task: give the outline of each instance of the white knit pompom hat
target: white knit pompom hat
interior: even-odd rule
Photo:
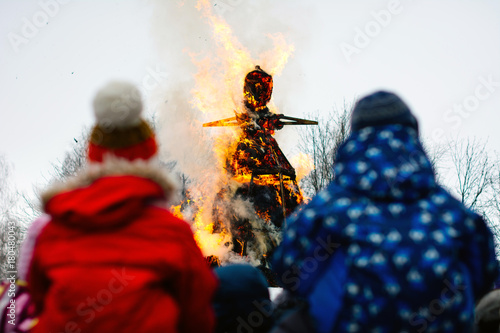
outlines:
[[[143,107],[140,92],[134,85],[128,82],[118,81],[112,81],[99,90],[96,95],[93,102],[94,112],[96,120],[96,124],[93,129],[89,140],[88,155],[89,159],[94,162],[102,162],[106,154],[131,160],[139,158],[147,160],[156,154],[157,150],[157,146],[154,134],[151,128],[141,117]]]

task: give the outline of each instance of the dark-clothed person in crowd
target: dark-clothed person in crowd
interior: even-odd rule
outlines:
[[[290,218],[280,246],[274,253],[273,267],[285,287],[307,300],[309,316],[317,332],[471,332],[473,328],[475,302],[491,289],[498,272],[492,235],[482,217],[466,208],[437,183],[433,169],[419,139],[418,121],[404,102],[393,93],[380,91],[363,98],[356,103],[351,116],[351,134],[339,149],[335,159],[333,182]]]
[[[273,309],[273,305],[270,299],[269,288],[268,282],[262,272],[256,268],[248,264],[233,264],[219,267],[214,270],[219,280],[219,286],[214,297],[213,303],[217,319],[216,329],[216,333],[235,333],[244,332],[263,333],[268,332],[274,322]]]
[[[274,313],[275,315],[275,324],[270,333],[293,333],[314,332],[314,328],[312,324],[308,310],[308,303],[304,300],[285,289],[274,299],[275,309]]]
[[[148,124],[141,118],[142,104],[138,89],[126,82],[111,82],[97,93],[93,104],[97,122],[90,135],[88,146],[88,165],[74,177],[47,190],[42,196],[43,208],[46,215],[36,222],[28,239],[30,243],[24,245],[23,267],[27,266],[28,286],[35,305],[39,322],[33,329],[33,333],[62,332],[151,332],[214,332],[215,318],[211,302],[217,283],[194,239],[190,226],[186,222],[175,217],[167,210],[167,201],[175,189],[156,160],[157,146],[154,133]]]

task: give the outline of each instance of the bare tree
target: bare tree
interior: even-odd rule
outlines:
[[[496,163],[493,172],[492,182],[493,192],[493,198],[494,198],[492,202],[494,209],[495,214],[498,220],[500,221],[500,159],[497,155],[496,159]]]
[[[318,113],[306,115],[307,119],[314,119],[318,121],[318,126],[305,126],[300,133],[299,149],[303,152],[307,154],[312,158],[315,168],[310,174],[302,179],[300,185],[305,194],[310,197],[316,194],[333,180],[335,176],[333,170],[334,160],[338,149],[350,133],[350,117],[351,109],[345,103],[341,111],[334,110],[325,117],[320,118]]]
[[[20,245],[26,232],[26,228],[19,220],[15,212],[16,204],[19,198],[18,194],[9,182],[11,169],[4,156],[0,156],[0,279],[4,279],[17,271],[17,259]]]
[[[483,141],[476,138],[452,139],[446,146],[446,151],[442,158],[438,160],[440,166],[439,173],[444,186],[448,188],[467,207],[483,216],[493,234],[496,244],[496,254],[500,259],[500,202],[498,198],[498,194],[500,189],[500,167],[498,158],[492,157],[487,148],[487,141]]]
[[[496,249],[497,255],[500,259],[500,195],[500,160],[497,155],[495,161],[496,161],[492,174],[492,192],[491,209],[489,225],[495,237],[497,247]]]
[[[443,183],[442,177],[443,175],[438,171],[444,167],[443,163],[444,163],[449,148],[449,144],[435,144],[431,142],[427,142],[424,138],[420,137],[420,140],[422,144],[423,149],[428,158],[433,170],[435,178],[438,183]]]
[[[84,167],[86,163],[86,153],[88,137],[87,131],[83,130],[79,138],[74,138],[74,143],[70,151],[66,152],[62,160],[52,163],[53,168],[52,171],[52,176],[51,174],[53,180],[63,180],[75,175],[78,171]]]
[[[493,196],[493,189],[494,171],[496,167],[496,161],[492,160],[489,155],[487,149],[487,143],[474,138],[468,138],[460,140],[453,140],[448,146],[448,154],[455,174],[454,189],[462,203],[471,209],[480,213],[486,215],[491,211]]]

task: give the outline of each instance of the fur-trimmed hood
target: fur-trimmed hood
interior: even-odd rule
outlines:
[[[70,226],[93,229],[98,228],[103,228],[126,224],[140,213],[145,206],[157,201],[168,201],[175,189],[174,183],[170,181],[163,170],[152,162],[147,162],[140,160],[132,162],[118,159],[109,159],[102,163],[90,164],[74,177],[62,182],[53,185],[48,190],[41,194],[43,209],[57,222]]]

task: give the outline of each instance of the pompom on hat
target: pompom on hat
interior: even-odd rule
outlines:
[[[109,83],[99,90],[94,98],[93,105],[96,123],[91,133],[88,146],[88,157],[90,162],[102,162],[105,158],[105,156],[110,155],[132,161],[138,159],[148,160],[156,154],[158,149],[154,133],[146,121],[142,119],[141,115],[143,107],[139,90],[131,83],[119,81],[114,81]]]
[[[399,124],[413,128],[418,134],[418,124],[417,120],[408,107],[398,96],[393,93],[384,91],[378,91],[359,100],[354,107],[351,117],[351,130],[356,131],[369,126],[379,126],[393,124]]]

